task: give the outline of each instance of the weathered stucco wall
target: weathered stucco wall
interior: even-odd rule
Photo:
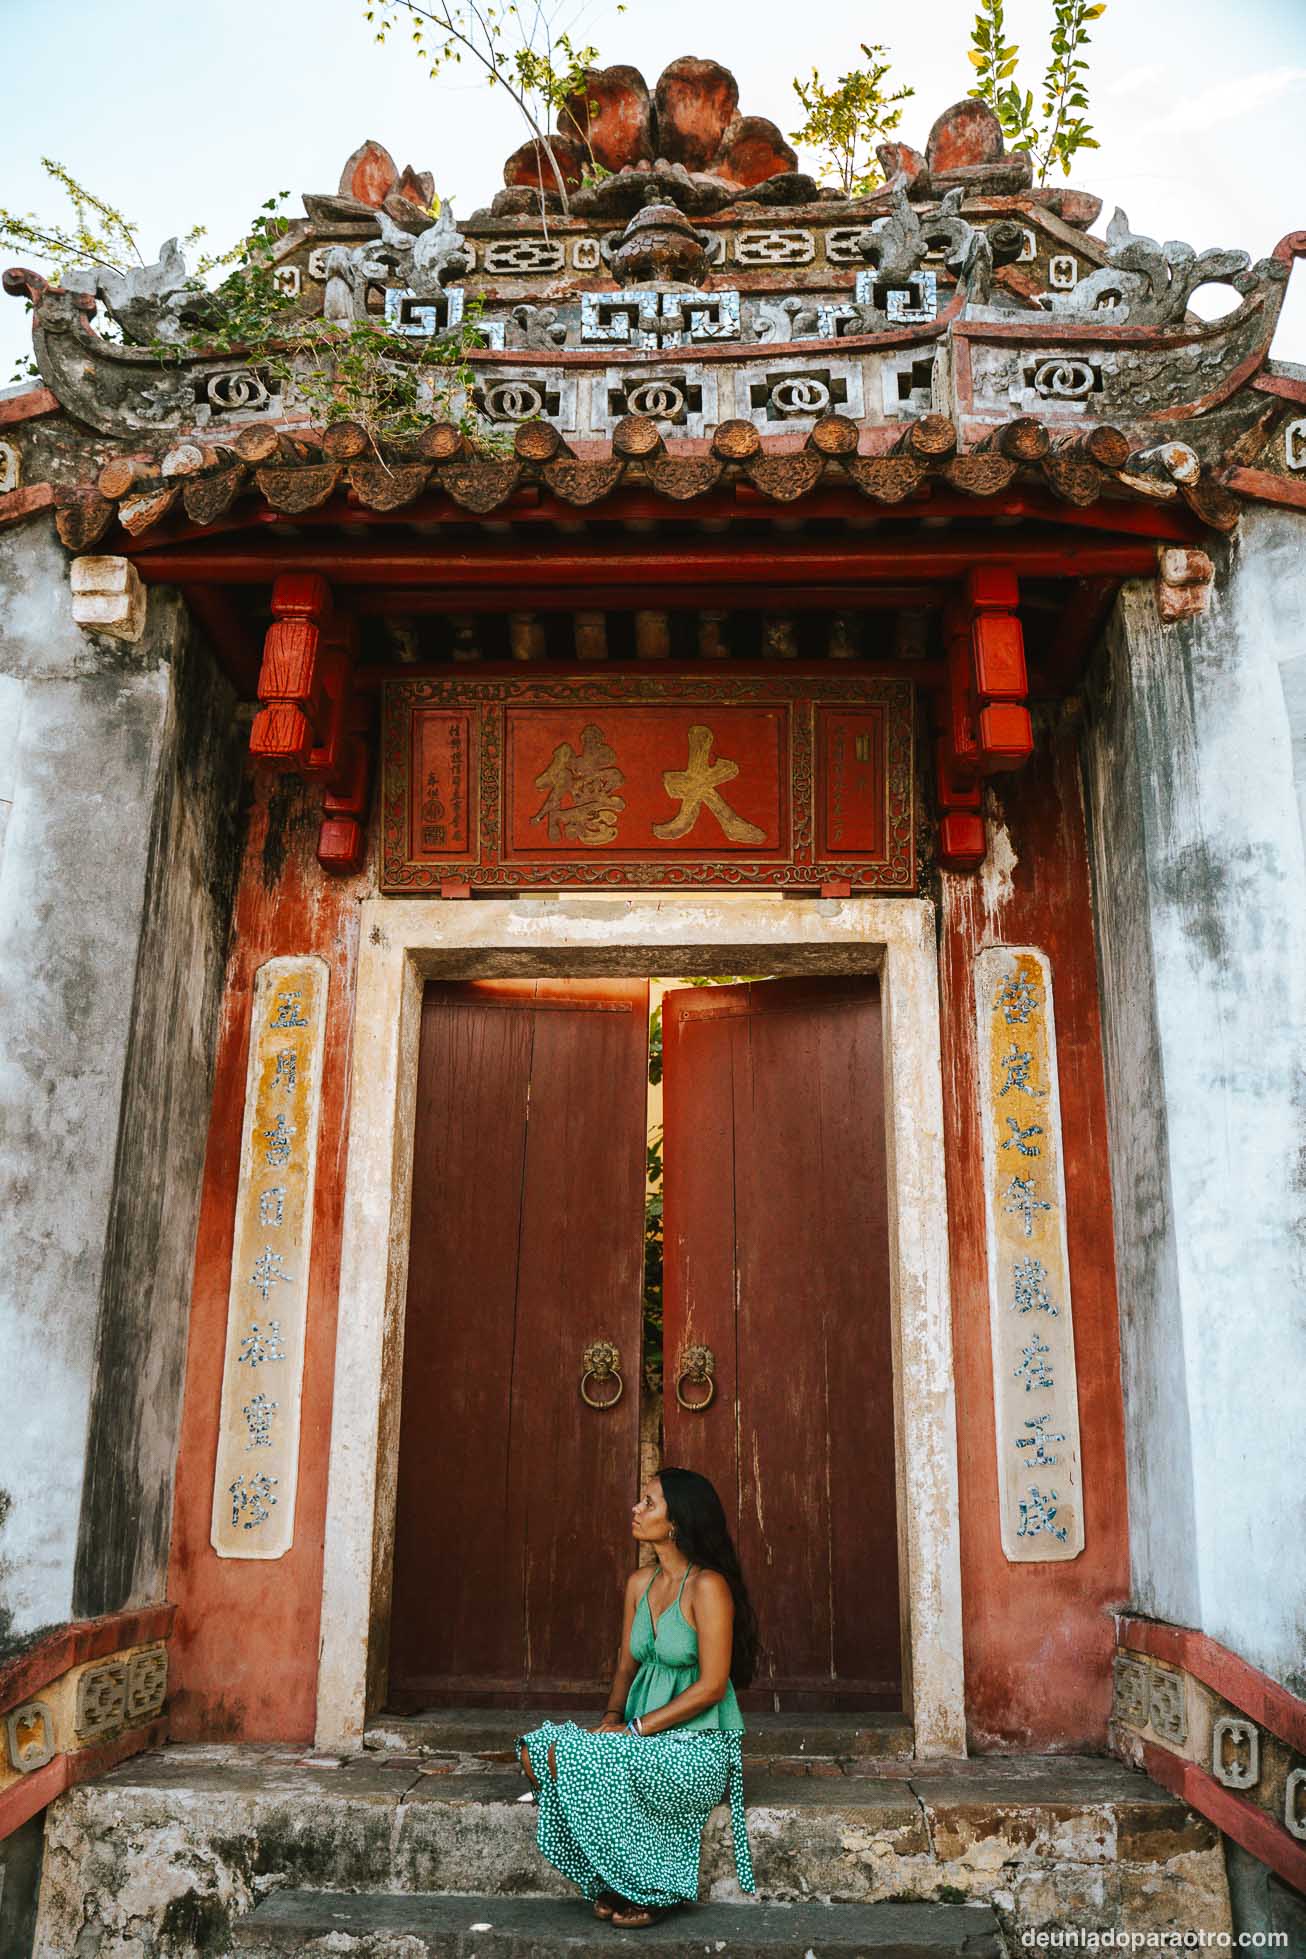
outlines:
[[[1018,775],[998,778],[988,802],[988,859],[976,877],[943,875],[940,958],[961,1533],[967,1717],[972,1749],[1105,1749],[1114,1633],[1111,1612],[1125,1601],[1128,1585],[1124,1439],[1104,1085],[1085,834],[1072,719],[1039,727],[1035,757]],[[1002,944],[1038,946],[1050,959],[1059,1063],[1067,1234],[1079,1406],[1085,1549],[1068,1562],[1009,1563],[1001,1544],[974,988],[974,957],[983,947]]]
[[[236,875],[243,743],[234,719],[231,690],[193,634],[176,632],[148,841],[143,914],[117,1146],[113,1197],[101,1281],[96,1367],[73,1601],[76,1616],[94,1616],[163,1597],[168,1559],[175,1457],[201,1177],[208,1124],[214,1042]]]
[[[233,785],[220,779],[230,708],[174,594],[154,595],[144,638],[134,646],[85,634],[72,624],[66,557],[42,523],[0,539],[0,664],[3,675],[0,801],[9,803],[0,867],[0,1198],[7,1252],[0,1281],[0,1344],[11,1389],[0,1445],[0,1637],[18,1640],[72,1615],[162,1595],[159,1483],[170,1481],[186,1285],[168,1288],[189,1257],[196,1192],[186,1188],[188,1129],[207,1102],[207,1052],[224,907],[215,811]],[[97,1353],[104,1353],[110,1394],[94,1392]]]
[[[1144,1612],[1197,1626],[1297,1692],[1306,1691],[1306,1604],[1302,1581],[1303,1500],[1296,1437],[1306,1368],[1306,873],[1299,805],[1306,764],[1301,694],[1306,625],[1306,520],[1281,512],[1248,510],[1206,616],[1163,627],[1149,586],[1125,587],[1095,673],[1085,754],[1104,993],[1129,1442],[1134,1605]]]

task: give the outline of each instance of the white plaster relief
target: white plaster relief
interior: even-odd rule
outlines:
[[[324,960],[312,956],[274,958],[258,969],[254,989],[210,1542],[220,1557],[265,1560],[281,1557],[293,1544],[302,1385],[328,976]]]
[[[1259,1778],[1260,1736],[1254,1723],[1237,1717],[1222,1717],[1213,1724],[1211,1750],[1211,1773],[1223,1786],[1238,1790],[1246,1790],[1254,1787]]]
[[[458,905],[425,900],[375,899],[362,907],[341,1279],[342,1300],[331,1446],[316,1740],[320,1749],[360,1748],[371,1693],[375,1705],[388,1613],[408,1251],[413,1122],[422,989],[426,976],[477,977],[526,972],[678,972],[694,961],[724,971],[751,970],[751,962],[800,958],[809,970],[879,970],[883,995],[900,1543],[908,1625],[904,1651],[907,1703],[921,1757],[965,1753],[959,1536],[934,908],[920,900],[779,900],[771,896],[663,900],[564,896]]]
[[[1285,1786],[1284,1811],[1284,1826],[1293,1837],[1300,1841],[1306,1841],[1306,1768],[1296,1768],[1287,1775]]]
[[[1051,969],[1046,955],[1031,947],[990,946],[975,955],[979,1111],[983,1144],[999,1503],[1003,1551],[1011,1562],[1060,1561],[1078,1556],[1084,1545],[1080,1444]]]
[[[723,417],[719,396],[720,372],[706,363],[687,362],[653,370],[610,367],[592,376],[589,429],[594,434],[610,433],[614,423],[627,413],[643,414],[663,425],[669,432],[698,438],[709,433]]]
[[[44,1766],[52,1760],[56,1752],[55,1726],[51,1707],[43,1700],[33,1700],[8,1712],[4,1717],[9,1766],[20,1774],[28,1774]]]

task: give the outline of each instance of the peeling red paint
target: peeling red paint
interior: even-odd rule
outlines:
[[[940,968],[956,1387],[967,1717],[973,1748],[1105,1750],[1114,1631],[1111,1613],[1129,1593],[1124,1433],[1104,1085],[1090,887],[1073,727],[1038,740],[1034,760],[999,786],[1014,856],[1001,849],[995,877],[943,876]],[[1070,1562],[1009,1565],[1000,1545],[982,1156],[978,1115],[972,960],[978,949],[996,943],[1036,945],[1051,957],[1058,1051],[1087,1542],[1084,1554]]]
[[[198,1235],[168,1592],[178,1609],[170,1650],[171,1735],[176,1739],[309,1740],[313,1734],[348,1102],[358,902],[366,881],[326,877],[315,860],[319,814],[313,790],[291,778],[264,777],[255,787],[225,989]],[[218,1558],[209,1541],[253,976],[265,959],[286,953],[319,953],[331,967],[302,1407],[300,1468],[293,1547],[276,1563]]]
[[[1072,731],[1039,742],[1033,762],[1000,787],[1012,848],[990,852],[991,876],[942,878],[941,982],[955,1351],[967,1710],[975,1749],[1105,1749],[1114,1631],[1112,1616],[1129,1594],[1124,1439],[1097,984],[1084,830]],[[286,777],[259,785],[251,818],[221,1032],[198,1246],[169,1593],[179,1608],[172,1644],[172,1733],[178,1738],[308,1740],[313,1732],[346,1131],[357,906],[368,881],[327,879],[315,861],[316,815],[310,790]],[[1039,944],[1053,961],[1088,1544],[1083,1556],[1069,1563],[1009,1566],[1000,1549],[971,963],[978,948],[996,942]],[[269,956],[318,951],[332,966],[304,1392],[300,1479],[294,1548],[275,1564],[218,1559],[208,1537],[253,973]]]

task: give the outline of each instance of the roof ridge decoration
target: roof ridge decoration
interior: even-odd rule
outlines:
[[[750,423],[768,460],[799,448],[831,417],[854,428],[861,460],[883,459],[923,418],[942,416],[954,427],[958,460],[982,454],[1013,421],[1045,425],[1054,456],[1098,429],[1120,432],[1126,451],[1112,493],[1172,497],[1218,475],[1241,491],[1306,505],[1306,388],[1273,374],[1267,358],[1293,258],[1306,254],[1306,234],[1291,233],[1267,259],[1137,235],[1117,210],[1102,239],[1089,232],[1101,202],[1081,191],[1033,189],[1028,155],[1007,153],[993,111],[970,97],[938,117],[921,152],[896,141],[879,152],[889,180],[873,196],[847,199],[804,176],[773,123],[739,113],[735,80],[717,63],[682,56],[649,88],[634,68],[598,70],[561,119],[564,139],[612,174],[579,184],[564,218],[516,151],[492,203],[459,223],[447,201],[433,218],[434,181],[369,140],[347,159],[336,194],[310,195],[276,248],[274,276],[303,323],[368,324],[392,335],[396,362],[456,328],[469,342],[470,387],[454,406],[505,446],[526,425],[547,424],[578,469],[615,458],[619,425],[647,420],[664,455],[702,460],[727,426]],[[216,455],[249,431],[280,430],[296,455],[316,454],[313,401],[297,390],[295,361],[258,348],[193,351],[216,302],[190,279],[174,239],[154,264],[122,275],[82,270],[57,287],[21,268],[5,273],[5,289],[33,301],[35,353],[44,382],[80,433],[46,464],[33,450],[23,469],[47,468],[59,494],[88,492],[103,462],[132,453],[148,461],[191,442]],[[1211,284],[1230,288],[1231,310],[1213,321],[1192,315],[1192,295]],[[96,330],[100,308],[122,334],[118,344]],[[501,471],[505,464],[471,455],[458,467]]]

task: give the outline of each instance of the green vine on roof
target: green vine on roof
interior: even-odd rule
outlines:
[[[320,425],[352,420],[365,430],[379,458],[385,446],[401,446],[433,420],[450,420],[482,452],[498,453],[504,437],[484,422],[476,409],[470,355],[485,344],[476,299],[454,327],[425,341],[400,340],[378,321],[333,322],[306,316],[302,302],[278,281],[277,252],[290,227],[282,210],[288,191],[265,200],[241,239],[225,253],[205,255],[173,304],[180,330],[146,342],[155,358],[172,365],[193,357],[236,354],[296,396]],[[51,158],[42,167],[73,204],[72,222],[50,222],[0,209],[0,244],[40,256],[53,280],[61,280],[88,266],[101,274],[125,274],[146,264],[133,223]],[[20,380],[38,372],[30,361],[22,361],[13,379]],[[122,338],[112,318],[100,321],[106,338]],[[194,245],[206,235],[195,226],[184,242]]]
[[[1087,119],[1089,104],[1087,89],[1089,26],[1106,12],[1106,0],[1054,0],[1049,59],[1043,79],[1040,112],[1036,116],[1034,93],[1015,80],[1020,48],[1006,39],[1003,0],[980,0],[968,57],[978,77],[969,94],[986,102],[998,116],[1008,148],[1028,150],[1034,160],[1037,182],[1043,186],[1054,164],[1068,177],[1072,159],[1079,150],[1100,147]]]

